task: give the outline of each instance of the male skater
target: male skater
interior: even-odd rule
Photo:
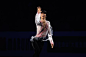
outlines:
[[[46,37],[48,34],[48,39],[50,42],[52,49],[54,45],[54,43],[52,37],[52,33],[50,27],[49,28],[50,22],[48,21],[46,21],[46,13],[47,12],[43,11],[41,13],[41,19],[39,23],[37,23],[38,29],[37,27],[38,32],[39,33],[35,35],[37,36],[32,37],[31,40],[30,40],[35,51],[34,55],[32,56],[35,57],[39,57],[40,54],[44,44],[44,41],[43,41]]]
[[[41,14],[42,10],[41,12],[41,7],[39,5],[37,8],[37,12],[35,16],[35,21],[36,27],[37,31],[36,29],[37,33],[36,33],[37,35],[39,30],[37,29],[38,27],[37,23],[38,24],[40,22],[41,18],[40,19]],[[51,30],[53,36],[53,32],[52,27],[50,24],[49,26]],[[45,13],[45,15],[46,15],[46,14]],[[49,23],[50,23],[50,22],[49,21]]]

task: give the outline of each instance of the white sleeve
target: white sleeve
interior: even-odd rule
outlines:
[[[50,22],[48,22],[48,38],[50,42],[50,44],[54,44],[54,42],[52,38],[52,33],[49,26],[50,26]]]
[[[37,18],[35,14],[35,22],[37,25]]]
[[[49,21],[47,21],[49,26],[51,35],[53,35],[52,31],[53,33],[52,28],[52,27]]]
[[[38,24],[40,20],[40,18],[39,20],[35,14],[35,23]]]

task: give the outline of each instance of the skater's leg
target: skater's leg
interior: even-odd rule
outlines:
[[[43,48],[44,44],[44,42],[43,41],[39,41],[38,43],[40,50],[40,54]]]
[[[40,49],[38,44],[37,41],[33,41],[35,42],[32,42],[32,46],[33,46],[35,52],[34,53],[33,57],[39,57]]]

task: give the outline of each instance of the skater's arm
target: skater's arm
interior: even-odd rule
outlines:
[[[52,33],[50,27],[49,28],[50,23],[48,23],[48,36],[50,43],[52,47],[53,48],[52,44],[53,46],[54,44],[54,42],[52,37]]]
[[[49,21],[46,22],[48,22],[51,33],[52,36],[53,34],[53,32],[52,27]]]
[[[37,25],[38,22],[36,14],[35,17],[35,22]]]
[[[35,22],[36,24],[40,23],[40,19],[37,18],[39,17],[35,15]]]

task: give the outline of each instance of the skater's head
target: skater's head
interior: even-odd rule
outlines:
[[[46,26],[46,11],[42,11],[41,14],[41,21],[44,29]]]
[[[41,19],[46,19],[46,11],[42,11],[41,14]]]
[[[40,13],[41,13],[41,7],[39,5],[37,8],[37,12]]]
[[[44,10],[43,9],[41,13],[45,14],[48,13]]]

